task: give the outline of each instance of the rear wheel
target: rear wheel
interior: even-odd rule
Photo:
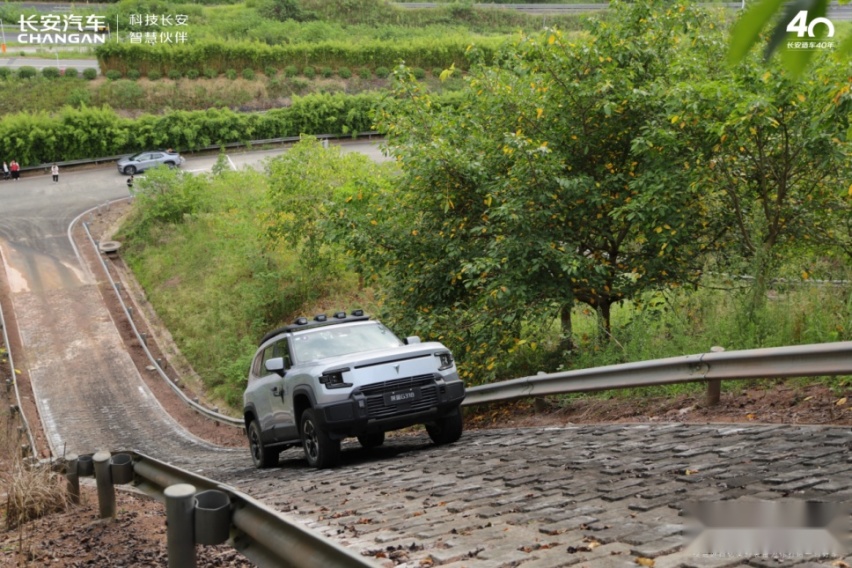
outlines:
[[[277,465],[279,459],[280,451],[265,446],[262,441],[260,427],[257,421],[253,420],[249,426],[247,434],[248,436],[252,460],[256,468],[268,468]]]
[[[176,164],[173,162],[169,161],[164,164],[170,169],[172,169],[176,167]]]
[[[340,440],[331,439],[322,428],[316,418],[315,409],[308,409],[303,412],[301,422],[301,433],[304,450],[309,465],[318,469],[330,468],[338,464],[340,459]]]
[[[429,436],[435,444],[441,445],[453,443],[461,437],[463,429],[463,421],[461,411],[457,409],[456,411],[439,419],[432,423],[425,425]]]
[[[377,432],[379,433],[364,434],[357,437],[358,440],[362,447],[369,449],[381,446],[384,442],[385,438],[385,432]]]
[[[133,175],[138,172],[137,171],[136,167],[132,166],[126,166],[124,169],[124,174],[127,175]]]

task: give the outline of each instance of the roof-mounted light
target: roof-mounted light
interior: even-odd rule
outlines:
[[[346,317],[346,312],[344,311],[339,311],[341,312],[336,312],[333,317],[336,319],[345,319]]]
[[[295,320],[295,325],[307,325],[309,320],[305,317],[300,317]]]
[[[363,316],[364,314],[363,310],[359,309],[357,309],[352,312],[352,316],[359,317]]]
[[[320,322],[324,322],[327,320],[327,316],[324,314],[319,314],[314,317],[314,321]]]

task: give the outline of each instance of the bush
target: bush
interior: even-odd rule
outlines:
[[[53,79],[60,78],[61,74],[60,70],[56,67],[46,67],[42,69],[42,76],[49,79]]]
[[[270,66],[268,66],[264,68],[264,73],[267,77],[271,78],[276,76],[278,72],[277,68]]]
[[[162,73],[157,70],[150,70],[147,75],[148,79],[152,81],[156,81],[162,78]]]
[[[218,73],[216,69],[209,67],[205,67],[203,71],[204,76],[209,79],[213,79],[217,77]]]
[[[292,92],[298,94],[304,92],[309,87],[309,83],[307,80],[300,78],[293,78],[290,83]]]
[[[440,67],[436,67],[431,70],[432,77],[436,78],[440,78],[441,74],[443,71]]]
[[[191,69],[186,72],[186,77],[189,79],[194,80],[199,78],[200,74],[198,70],[196,69]]]
[[[97,78],[98,74],[97,70],[93,68],[86,68],[83,72],[82,74],[84,79],[89,80],[93,80]]]
[[[108,80],[114,81],[119,79],[123,76],[122,75],[120,71],[113,69],[111,69],[107,71],[105,75]]]
[[[230,80],[236,80],[238,76],[237,71],[234,69],[227,69],[225,73],[225,76]]]
[[[138,80],[141,76],[141,72],[139,70],[135,69],[131,69],[127,71],[127,78],[134,81]]]
[[[17,75],[21,79],[27,79],[36,77],[37,73],[37,68],[30,66],[23,66],[18,69]]]
[[[383,66],[379,66],[381,67],[377,67],[375,71],[375,75],[379,78],[383,79],[387,78],[390,74],[390,70]]]
[[[256,77],[255,71],[253,69],[249,68],[245,68],[242,72],[242,77],[247,80],[254,80]]]
[[[308,66],[303,69],[303,74],[306,78],[311,79],[315,78],[316,73],[315,69],[312,67]]]
[[[178,80],[182,77],[182,74],[180,70],[176,69],[172,69],[168,71],[168,75],[169,79],[177,81]]]
[[[352,74],[351,70],[347,67],[342,67],[340,68],[339,68],[337,73],[340,78],[346,79],[351,78]]]
[[[419,67],[414,67],[411,71],[416,80],[420,80],[424,79],[426,74],[424,69],[423,69]]]
[[[298,68],[294,65],[289,65],[285,68],[284,72],[286,77],[295,77],[298,73]]]
[[[0,79],[6,79],[10,77],[12,73],[10,68],[6,67],[0,67]]]
[[[325,66],[321,69],[321,73],[322,77],[326,78],[330,78],[333,74],[333,70],[331,67]]]
[[[87,88],[75,88],[69,92],[66,98],[66,103],[71,106],[77,108],[89,104],[91,99],[91,95]]]
[[[360,69],[359,68],[358,74],[360,78],[366,80],[371,78],[372,77],[372,73],[370,69],[365,67]]]

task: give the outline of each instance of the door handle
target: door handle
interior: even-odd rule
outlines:
[[[285,393],[285,389],[283,388],[279,389],[278,385],[271,388],[273,395],[279,397],[283,400]]]

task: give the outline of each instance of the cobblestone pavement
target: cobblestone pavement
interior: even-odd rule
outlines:
[[[225,472],[222,479],[318,531],[387,565],[551,568],[572,565],[607,568],[646,566],[716,568],[746,564],[761,568],[816,565],[842,567],[843,560],[803,556],[784,558],[700,556],[685,552],[684,519],[678,512],[686,502],[735,499],[852,501],[852,432],[849,428],[658,424],[650,425],[608,425],[539,429],[485,430],[466,432],[461,441],[449,447],[432,446],[425,435],[390,438],[385,447],[369,451],[347,443],[342,468],[312,472],[296,449],[284,452],[279,467],[259,472],[249,469]]]

